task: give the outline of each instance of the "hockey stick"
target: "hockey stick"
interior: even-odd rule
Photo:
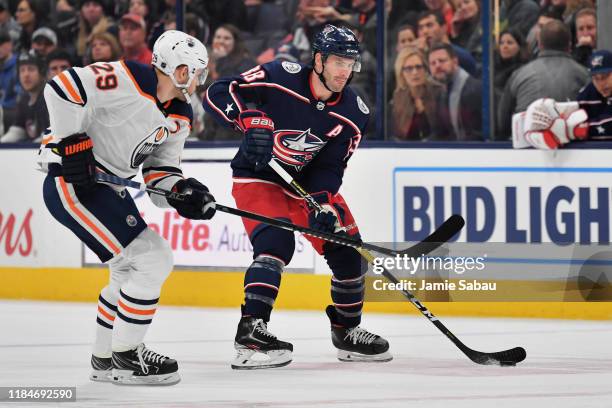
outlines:
[[[463,227],[463,219],[457,216],[451,217],[429,236],[424,240],[406,249],[398,251],[363,242],[348,236],[322,232],[285,221],[267,217],[216,203],[215,206],[216,210],[261,222],[290,231],[298,232],[331,242],[359,249],[366,249],[390,256],[405,256],[413,258],[427,253],[439,246],[438,242],[446,242]],[[184,194],[148,186],[145,184],[104,173],[96,173],[97,181],[131,188],[181,200],[186,199]]]
[[[441,322],[408,290],[401,290],[402,294],[432,323],[464,353],[469,359],[478,364],[487,365],[513,366],[527,358],[525,348],[519,347],[497,352],[486,353],[471,349],[462,342]],[[304,199],[313,208],[321,212],[322,208],[319,203],[315,201],[311,195],[299,185],[287,171],[273,158],[269,163],[270,167]],[[441,241],[439,236],[435,237],[436,241],[431,241],[428,236],[424,241],[414,246],[423,244],[423,248],[429,249],[426,253],[438,247],[452,237],[451,235]],[[355,248],[368,263],[372,263],[375,258],[364,246],[359,248]],[[399,280],[383,267],[382,275],[391,282],[398,284]],[[462,221],[462,217],[458,216]]]

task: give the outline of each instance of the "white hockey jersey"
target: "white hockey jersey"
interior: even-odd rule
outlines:
[[[191,104],[175,99],[162,104],[156,99],[157,77],[152,67],[129,61],[119,61],[107,63],[95,63],[82,68],[72,68],[57,75],[45,86],[44,95],[49,113],[50,127],[42,142],[37,160],[44,172],[50,163],[61,163],[61,158],[53,149],[59,140],[76,133],[85,133],[92,139],[94,156],[98,170],[129,179],[136,175],[141,164],[145,182],[151,186],[169,189],[182,177],[180,163],[185,140],[189,134],[193,116]],[[167,202],[162,197],[151,196],[156,205],[167,207]]]

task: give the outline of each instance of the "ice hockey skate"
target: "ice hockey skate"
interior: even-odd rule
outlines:
[[[112,382],[112,358],[103,358],[92,355],[91,360],[92,371],[90,374],[90,380],[98,382]]]
[[[278,340],[277,337],[268,331],[266,322],[262,319],[249,316],[243,316],[239,323],[234,346],[237,351],[237,355],[230,366],[234,369],[258,369],[282,367],[288,365],[292,360],[292,355],[293,347],[291,343]]]
[[[174,385],[180,381],[180,377],[178,373],[178,365],[176,360],[166,357],[146,348],[142,343],[135,349],[122,352],[113,352],[112,357],[112,382],[121,385]]]
[[[330,305],[326,308],[326,312],[330,320],[332,341],[334,345],[338,350],[337,356],[340,361],[349,362],[384,362],[391,361],[393,358],[389,351],[389,344],[385,339],[358,326],[350,328],[342,326],[338,323],[337,314],[334,306]]]

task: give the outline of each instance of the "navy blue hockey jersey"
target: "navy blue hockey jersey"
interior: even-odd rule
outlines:
[[[603,138],[610,139],[612,136],[612,97],[606,98],[599,93],[591,82],[581,90],[578,95],[577,100],[582,108],[587,112],[589,128],[589,139],[595,140],[598,138]]]
[[[259,109],[271,117],[275,124],[274,141],[274,155],[288,172],[309,192],[328,191],[334,194],[339,190],[347,162],[359,144],[369,117],[369,108],[348,86],[339,94],[334,94],[326,103],[317,99],[310,84],[311,68],[298,63],[274,61],[253,68],[238,76],[218,80],[209,87],[203,102],[205,110],[225,126],[234,127],[240,111],[247,109]],[[256,173],[253,166],[244,158],[241,148],[232,161],[233,174],[234,178],[250,178],[266,180],[281,184],[285,184],[269,167]]]

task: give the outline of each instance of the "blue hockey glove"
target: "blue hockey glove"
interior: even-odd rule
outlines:
[[[316,230],[327,233],[341,233],[346,231],[342,226],[340,218],[337,210],[331,203],[331,194],[328,192],[319,192],[312,194],[312,197],[321,205],[322,209],[321,211],[311,209],[308,215],[309,227]]]
[[[238,121],[240,126],[244,132],[244,136],[242,144],[244,157],[255,166],[255,171],[259,171],[266,167],[271,158],[274,144],[273,138],[274,124],[271,118],[267,117],[265,113],[257,110],[246,110],[240,113]]]

